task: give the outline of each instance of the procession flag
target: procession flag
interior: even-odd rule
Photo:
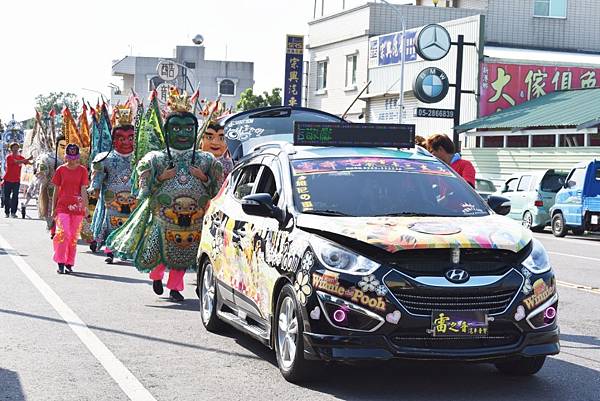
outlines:
[[[87,148],[90,147],[90,129],[87,117],[87,107],[84,102],[82,112],[79,117],[79,135],[81,139],[83,148]]]
[[[82,148],[82,141],[78,131],[76,123],[73,117],[69,108],[65,106],[62,113],[63,117],[62,128],[62,132],[65,137],[67,144],[75,144]]]

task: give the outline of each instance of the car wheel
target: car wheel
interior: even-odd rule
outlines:
[[[528,229],[532,229],[533,222],[533,218],[532,214],[528,211],[526,211],[523,215],[522,220],[522,224],[524,227]]]
[[[278,298],[275,316],[274,338],[276,357],[282,375],[289,382],[296,383],[310,378],[312,364],[308,361],[304,359],[303,334],[303,323],[302,316],[299,310],[293,287],[287,283],[282,289]]]
[[[573,228],[571,230],[574,235],[580,236],[584,234],[585,233],[585,229],[581,228]]]
[[[535,357],[522,357],[512,360],[501,362],[496,362],[495,366],[501,373],[513,376],[527,376],[536,374],[543,366],[545,362],[546,356],[537,356]]]
[[[552,231],[555,237],[562,237],[566,236],[568,230],[567,229],[562,213],[556,213],[552,218]]]
[[[202,264],[201,268],[198,273],[198,284],[200,287],[199,296],[200,300],[199,301],[202,323],[207,330],[211,332],[217,332],[221,330],[224,324],[217,316],[217,300],[216,281],[213,272],[213,268],[211,262],[207,257]]]

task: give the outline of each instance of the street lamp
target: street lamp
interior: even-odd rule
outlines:
[[[404,91],[404,82],[405,60],[405,45],[406,41],[405,37],[406,29],[405,23],[405,19],[404,15],[397,10],[396,7],[385,0],[380,0],[385,4],[391,8],[395,12],[399,15],[401,20],[402,34],[401,57],[401,71],[399,96],[398,105],[399,110],[398,123],[402,125],[403,115]]]
[[[434,7],[438,7],[437,6],[439,2],[439,0],[432,0],[432,1],[434,5]]]

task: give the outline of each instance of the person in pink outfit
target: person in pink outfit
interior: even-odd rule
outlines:
[[[89,183],[87,169],[80,164],[80,158],[79,147],[74,144],[68,144],[65,154],[66,162],[57,169],[52,179],[55,189],[53,197],[53,215],[56,225],[56,232],[53,239],[54,253],[53,259],[58,265],[57,273],[62,274],[72,272],[72,268],[75,263],[76,247],[80,233],[83,219],[88,207],[87,187]]]

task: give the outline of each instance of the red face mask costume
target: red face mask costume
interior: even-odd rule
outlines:
[[[119,153],[123,155],[128,155],[133,152],[134,140],[134,129],[116,129],[114,136],[113,143],[115,150]]]

